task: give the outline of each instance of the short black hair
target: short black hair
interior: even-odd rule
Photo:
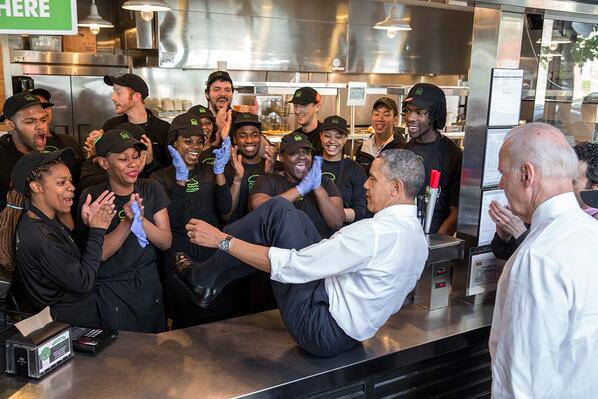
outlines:
[[[598,184],[598,144],[589,142],[586,142],[575,145],[573,148],[579,160],[584,162],[587,164],[586,177],[591,184]]]

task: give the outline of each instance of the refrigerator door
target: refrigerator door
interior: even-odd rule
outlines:
[[[74,134],[72,114],[71,81],[70,76],[48,75],[32,75],[29,77],[33,78],[35,88],[42,88],[49,91],[51,95],[50,103],[56,104],[52,108],[53,116],[53,120],[51,128],[58,133],[72,135]]]
[[[103,80],[103,76],[71,76],[73,111],[73,117],[74,135],[81,144],[92,130],[101,129],[105,121],[116,116],[113,104],[111,100],[112,92],[112,87],[105,84]]]

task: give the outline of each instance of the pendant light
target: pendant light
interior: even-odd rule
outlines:
[[[145,12],[166,11],[170,11],[170,6],[162,0],[128,0],[123,4],[122,8],[128,10],[138,11]]]
[[[113,28],[114,26],[112,23],[102,18],[99,14],[97,6],[95,3],[95,0],[92,0],[91,8],[89,15],[78,22],[78,26],[83,27],[89,27],[92,34],[96,35],[100,32],[100,28]]]
[[[393,16],[396,6],[396,0],[392,2],[393,4],[387,17],[383,20],[377,23],[372,27],[375,29],[382,30],[386,30],[387,35],[389,38],[393,38],[397,36],[398,31],[408,31],[412,30],[410,25],[402,22],[402,20],[398,19]]]

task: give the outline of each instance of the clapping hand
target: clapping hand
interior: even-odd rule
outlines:
[[[168,144],[168,150],[172,158],[172,163],[175,168],[175,172],[176,180],[185,182],[189,180],[188,175],[189,175],[189,171],[183,159],[177,150],[172,146]]]
[[[238,183],[242,180],[244,173],[244,167],[242,161],[243,158],[241,154],[238,154],[238,147],[236,146],[232,146],[231,149],[231,157],[232,165],[235,171],[235,174],[234,178]]]
[[[227,136],[223,141],[221,147],[212,151],[215,156],[215,158],[213,170],[216,175],[224,173],[224,169],[230,158],[231,153],[230,149],[231,145],[230,137]]]
[[[112,220],[112,216],[108,221],[108,223],[105,227],[101,227],[105,224],[104,215],[109,214],[114,212],[113,217],[116,212],[114,209],[114,193],[107,190],[106,189],[95,201],[91,202],[91,194],[87,194],[87,197],[81,208],[81,221],[89,227],[108,228]],[[97,217],[101,212],[104,216]],[[101,225],[93,225],[98,223]]]
[[[130,209],[133,214],[133,217],[131,227],[131,231],[136,237],[140,246],[143,248],[147,247],[148,242],[146,234],[143,228],[143,217],[142,210],[140,205],[140,201],[132,201],[130,205]]]

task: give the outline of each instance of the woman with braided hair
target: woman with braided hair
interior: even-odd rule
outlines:
[[[97,271],[100,265],[104,235],[115,214],[113,202],[114,194],[107,191],[92,203],[89,196],[81,210],[81,220],[90,227],[90,232],[85,251],[81,253],[62,217],[69,214],[73,204],[74,188],[69,170],[64,164],[76,156],[70,148],[54,153],[31,152],[18,161],[12,173],[13,190],[8,196],[9,203],[0,216],[1,235],[0,240],[0,260],[5,268],[15,268],[25,291],[32,303],[35,311],[50,306],[54,319],[79,326],[96,327],[102,326],[96,303],[94,288]],[[14,241],[14,258],[11,254]]]

